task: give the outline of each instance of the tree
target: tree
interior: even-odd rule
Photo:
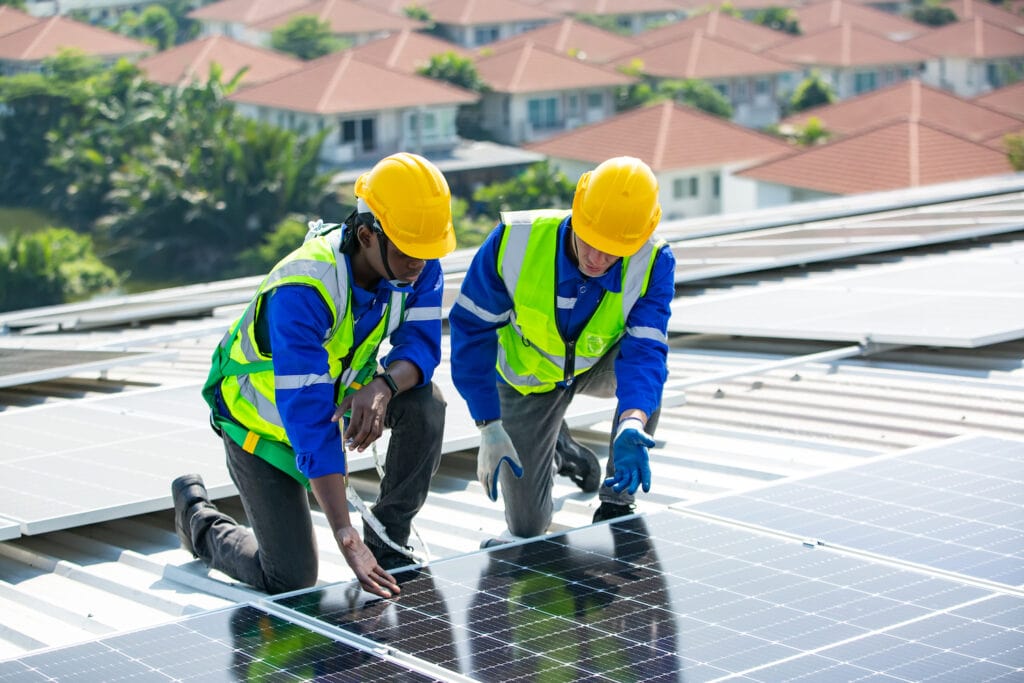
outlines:
[[[788,107],[788,113],[796,113],[814,107],[835,102],[837,98],[831,86],[823,80],[819,72],[815,70],[797,86],[790,100]]]
[[[467,57],[463,57],[452,51],[442,53],[431,56],[429,63],[417,69],[418,74],[437,80],[443,81],[462,88],[478,93],[484,92],[489,88],[480,76],[473,60]]]
[[[25,0],[0,0],[0,6],[9,6],[22,11],[25,11],[26,7]]]
[[[802,32],[799,26],[799,20],[794,10],[786,7],[768,7],[757,12],[753,18],[753,22],[771,29],[787,33],[793,35],[800,35]]]
[[[953,9],[932,0],[918,4],[912,8],[909,14],[910,19],[921,24],[932,27],[938,27],[952,23],[955,23],[958,19]]]
[[[155,4],[147,6],[139,15],[130,10],[123,13],[113,27],[116,32],[135,38],[156,46],[160,52],[174,45],[179,32],[178,22],[169,10],[165,6]]]
[[[511,180],[495,183],[478,189],[474,192],[473,197],[478,212],[496,218],[501,211],[529,209],[538,207],[551,208],[570,208],[575,186],[564,173],[551,167],[547,160],[533,164]]]
[[[1016,171],[1024,171],[1024,134],[1009,134],[1004,136],[1003,140],[1008,152],[1008,157],[1012,167]]]
[[[271,46],[275,49],[295,56],[303,60],[310,60],[344,49],[350,45],[349,41],[344,40],[332,34],[330,26],[327,22],[318,20],[315,16],[303,15],[291,19],[283,26],[273,29],[271,36]]]
[[[670,80],[659,83],[656,93],[668,97],[677,102],[688,105],[708,113],[729,120],[733,114],[733,109],[728,99],[717,89],[707,82],[699,79],[687,79],[685,80]]]

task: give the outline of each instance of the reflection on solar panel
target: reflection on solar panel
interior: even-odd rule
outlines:
[[[394,600],[368,599],[350,586],[336,585],[277,598],[277,604],[398,653],[477,680],[715,680],[731,676],[750,676],[755,680],[789,680],[796,675],[773,677],[758,672],[782,671],[819,680],[846,680],[845,672],[868,676],[910,671],[930,654],[940,663],[954,658],[968,681],[1012,677],[1024,662],[1020,624],[1006,615],[1024,615],[1024,597],[998,595],[982,587],[877,562],[668,511],[643,518],[630,518],[442,561],[399,573],[403,592]],[[896,651],[895,657],[861,655],[854,664],[834,657],[857,650],[858,643],[883,643]],[[956,622],[958,639],[947,637],[950,622]],[[900,650],[917,648],[916,657],[905,658]]]
[[[169,624],[31,655],[0,663],[0,681],[59,681],[70,680],[107,681],[135,679],[159,681],[297,681],[308,680],[361,682],[372,680],[428,681],[437,680],[386,658],[332,638],[253,606],[247,605],[205,614]]]
[[[177,351],[159,352],[140,352],[52,349],[10,349],[0,348],[0,387],[14,386],[64,377],[77,373],[99,371],[118,366],[146,362],[177,356]]]
[[[1024,585],[1024,442],[977,436],[908,452],[841,471],[778,484],[742,494],[706,501],[686,508],[718,517],[777,530],[832,546],[855,549],[956,574],[1018,587]]]
[[[847,274],[818,277],[792,284],[762,287],[746,292],[677,299],[673,304],[669,331],[845,341],[948,346],[971,348],[1024,337],[1024,271],[1019,264],[1024,255],[1024,245],[1018,244],[989,250],[982,254],[934,257],[923,263],[884,265]]]

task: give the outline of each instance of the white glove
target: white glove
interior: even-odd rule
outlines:
[[[478,453],[477,473],[478,479],[485,489],[486,493],[491,501],[497,501],[499,472],[501,465],[505,462],[517,479],[523,475],[522,465],[511,439],[503,427],[502,421],[498,419],[481,427],[481,441]]]

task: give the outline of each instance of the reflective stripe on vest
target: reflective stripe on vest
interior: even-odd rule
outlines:
[[[622,259],[622,292],[605,292],[599,305],[574,342],[567,344],[558,331],[556,318],[558,227],[569,211],[520,211],[501,214],[505,230],[498,254],[498,270],[515,305],[509,324],[499,329],[499,347],[497,370],[507,382],[523,394],[550,391],[559,381],[571,382],[574,377],[592,368],[626,332],[625,322],[634,305],[646,291],[659,242],[648,240],[635,255]]]

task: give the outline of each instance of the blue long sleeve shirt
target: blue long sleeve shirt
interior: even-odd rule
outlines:
[[[263,330],[270,341],[275,376],[322,375],[328,373],[328,356],[322,340],[332,324],[330,310],[314,288],[301,285],[283,285],[271,291],[257,329]],[[346,471],[339,424],[330,421],[335,409],[335,387],[331,384],[315,383],[295,389],[276,388],[276,402],[286,432],[296,455],[296,467],[309,479]],[[441,314],[443,275],[438,260],[429,260],[414,284],[399,289],[408,292],[406,300],[406,319],[390,336],[391,348],[382,362],[385,367],[398,360],[405,360],[417,365],[422,375],[421,385],[429,383],[440,360]],[[352,313],[355,320],[354,345],[361,344],[382,318],[385,306],[396,287],[383,278],[373,291],[364,290],[353,282],[349,257],[341,253],[338,264],[349,269]]]
[[[498,253],[505,227],[500,223],[486,239],[475,255],[463,281],[458,299],[449,314],[453,382],[476,420],[500,418],[500,407],[496,383],[503,380],[496,370],[498,347],[497,330],[510,322],[513,302],[498,271]],[[667,328],[674,291],[675,259],[670,249],[664,245],[657,254],[646,294],[637,301],[626,321],[626,333],[621,342],[615,364],[618,410],[640,409],[650,416],[660,404],[663,386],[667,378]],[[596,310],[604,292],[621,292],[622,260],[600,276],[591,278],[581,273],[570,257],[571,217],[566,217],[558,229],[556,323],[563,339],[574,339]]]

